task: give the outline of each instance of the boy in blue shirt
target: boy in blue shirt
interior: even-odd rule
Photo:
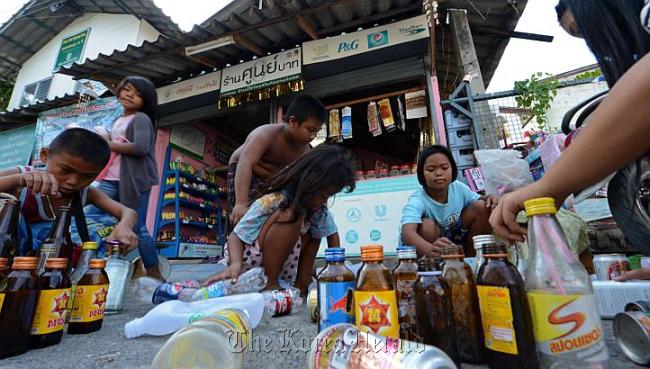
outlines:
[[[465,254],[470,257],[475,255],[472,239],[474,235],[493,233],[488,220],[492,208],[496,206],[498,199],[493,196],[481,196],[471,191],[468,186],[457,180],[457,166],[450,150],[444,146],[434,145],[423,150],[418,161],[417,174],[418,180],[422,187],[412,194],[403,210],[401,236],[403,244],[416,246],[418,254],[434,257],[439,257],[443,246],[451,244],[459,244],[464,246]]]

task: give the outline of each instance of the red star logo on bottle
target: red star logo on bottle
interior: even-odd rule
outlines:
[[[63,316],[66,312],[69,296],[67,291],[65,291],[59,296],[54,298],[55,302],[53,308],[51,312],[59,315],[59,317]]]
[[[390,304],[383,304],[373,295],[367,304],[361,304],[360,306],[362,313],[362,317],[361,324],[370,328],[374,333],[378,333],[379,330],[384,327],[390,327],[391,325],[388,319],[388,311],[390,307]]]
[[[96,305],[101,308],[105,303],[106,301],[107,292],[106,288],[103,288],[94,294],[95,298],[93,304]]]

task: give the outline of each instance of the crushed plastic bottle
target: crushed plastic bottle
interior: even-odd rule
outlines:
[[[263,293],[265,304],[265,309],[270,315],[274,317],[288,315],[295,313],[297,309],[296,308],[302,305],[303,301],[302,297],[300,295],[300,291],[296,288],[291,287],[291,288],[280,290],[267,291]]]
[[[201,286],[200,282],[193,280],[188,280],[172,283],[168,282],[159,284],[154,291],[150,299],[153,304],[159,304],[167,301],[174,300],[190,301],[190,298]],[[189,292],[190,297],[187,296]]]
[[[236,283],[234,284],[229,280],[218,281],[206,287],[201,288],[196,291],[191,298],[191,301],[197,301],[230,295],[254,292],[258,292],[265,288],[269,278],[265,274],[263,268],[258,267],[249,270],[246,272],[240,275]]]

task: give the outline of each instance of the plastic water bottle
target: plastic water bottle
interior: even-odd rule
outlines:
[[[273,317],[288,315],[296,312],[296,308],[302,305],[303,301],[302,297],[300,295],[300,291],[296,288],[291,287],[291,288],[280,290],[267,291],[263,293],[265,309]]]
[[[168,282],[164,283],[157,279],[149,277],[141,277],[135,280],[134,293],[135,297],[141,302],[157,304],[167,301],[174,300],[189,301],[193,295],[201,286],[199,282],[194,280],[189,280],[172,283]]]
[[[252,332],[247,313],[238,309],[226,309],[215,313],[195,319],[191,319],[190,324],[180,330],[171,337],[159,351],[155,357],[151,366],[152,369],[175,369],[179,368],[208,369],[218,368],[229,369],[243,369],[244,355],[251,341]]]
[[[261,291],[266,285],[268,281],[268,277],[264,274],[264,268],[258,267],[250,270],[240,275],[236,283],[234,285],[230,279],[216,282],[206,287],[201,288],[194,293],[190,301],[197,301],[230,295]]]
[[[155,278],[144,276],[146,277],[140,277],[135,280],[135,284],[133,290],[134,295],[139,302],[148,303],[152,301],[152,297],[155,291],[162,282]]]
[[[264,308],[264,299],[261,293],[240,294],[221,298],[192,302],[185,302],[177,300],[166,302],[156,306],[147,313],[144,317],[133,320],[125,324],[124,331],[126,338],[130,339],[145,335],[160,336],[173,333],[186,326],[192,321],[224,309],[235,308],[246,312],[252,328],[256,327],[262,319]]]

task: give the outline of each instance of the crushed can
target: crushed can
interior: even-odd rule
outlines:
[[[614,333],[617,343],[625,355],[632,361],[640,365],[646,365],[650,364],[650,313],[638,311],[627,311],[629,312],[620,313],[615,316],[613,323]]]
[[[307,297],[307,313],[309,318],[312,323],[316,323],[318,320],[318,298],[317,289],[318,288],[314,287],[309,290]]]

